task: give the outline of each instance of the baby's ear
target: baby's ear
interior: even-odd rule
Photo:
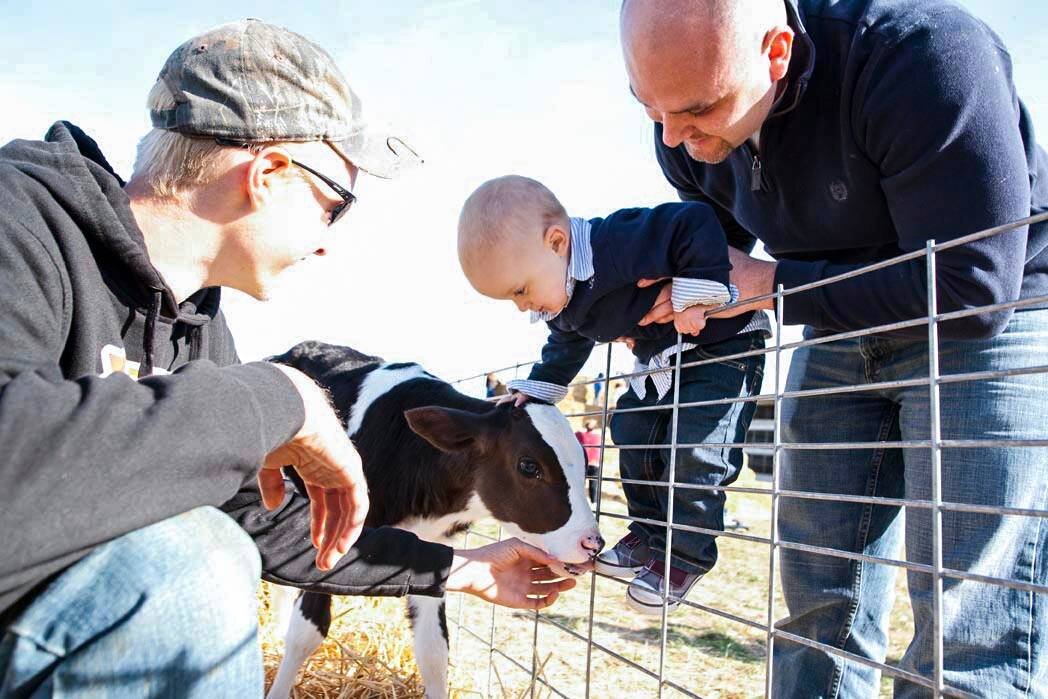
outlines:
[[[547,228],[544,234],[544,241],[547,247],[552,250],[555,254],[562,256],[566,256],[569,248],[570,235],[560,223],[554,223]]]

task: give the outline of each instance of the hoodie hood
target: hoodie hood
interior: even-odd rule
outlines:
[[[111,290],[131,309],[144,313],[142,376],[151,374],[157,323],[184,324],[184,329],[173,328],[173,335],[186,334],[194,351],[200,346],[193,336],[216,315],[219,307],[220,292],[218,288],[202,289],[179,305],[172,292],[150,260],[143,235],[134,218],[128,198],[123,189],[124,181],[117,175],[94,140],[78,127],[66,121],[58,121],[49,129],[44,141],[15,140],[0,149],[0,159],[41,184],[50,199],[48,207],[58,206],[83,234]]]
[[[123,190],[124,181],[116,174],[94,141],[77,126],[61,120],[55,123],[48,131],[44,141],[15,140],[2,148],[0,157],[43,185],[53,199],[81,230],[99,259],[105,262],[107,277],[120,280],[120,291],[137,307],[148,307],[156,291],[168,291],[164,312],[173,317],[177,312],[177,306],[159,273],[150,263],[143,236],[134,219],[128,198]]]

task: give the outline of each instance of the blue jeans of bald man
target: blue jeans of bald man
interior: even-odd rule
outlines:
[[[943,586],[943,675],[946,685],[983,697],[1044,697],[1048,691],[1048,595],[946,577]],[[875,661],[885,661],[896,567],[785,549],[781,551],[781,575],[789,616],[777,624],[783,630]],[[782,540],[897,560],[904,542],[906,561],[932,565],[932,522],[930,509],[888,506],[782,498],[779,529]],[[785,442],[864,442],[929,439],[929,391],[926,385],[784,400],[781,425]],[[931,500],[931,450],[926,448],[784,452],[780,485],[786,490]],[[1042,585],[1048,584],[1048,519],[945,511],[942,516],[942,555],[944,568]],[[1048,374],[1039,374],[941,384],[941,439],[1043,439],[1048,437]],[[1048,506],[1048,450],[1040,447],[986,448],[942,448],[942,500],[946,502],[1047,510]],[[790,367],[787,391],[928,378],[927,342],[869,337],[798,349]],[[775,644],[774,697],[876,697],[881,674],[870,667],[780,638]],[[940,375],[1048,365],[1048,310],[1017,311],[1003,334],[990,340],[940,341]],[[934,672],[932,575],[908,571],[909,599],[915,618],[915,634],[899,663],[902,669],[930,678]],[[896,678],[893,692],[900,697],[932,696],[929,688]]]

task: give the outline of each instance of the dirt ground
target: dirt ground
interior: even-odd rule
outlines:
[[[589,677],[589,697],[656,697],[658,682],[639,667],[658,677],[661,659],[665,679],[695,694],[710,698],[750,698],[764,695],[766,633],[705,611],[683,607],[669,617],[664,657],[660,619],[639,616],[624,604],[625,586],[621,581],[589,576],[536,620],[535,615],[494,607],[469,596],[452,595],[447,606],[452,649],[450,680],[452,697],[585,697]],[[306,666],[296,697],[422,697],[412,656],[410,634],[400,600],[337,599],[337,619],[327,642]],[[719,565],[691,592],[690,600],[760,624],[766,624],[769,562],[767,544],[721,538]],[[770,495],[731,493],[728,502],[729,513],[749,527],[745,534],[761,537],[769,536]],[[889,661],[896,664],[912,631],[903,575],[898,575]],[[611,543],[625,531],[626,522],[613,516],[625,513],[625,503],[617,483],[603,484],[601,529]],[[263,589],[261,618],[268,676],[271,680],[283,648],[279,639],[271,632]],[[496,527],[479,527],[467,542],[472,547],[486,542],[481,535],[498,536]],[[736,485],[751,487],[767,487],[746,468]],[[785,615],[785,606],[776,588],[773,614],[777,619]],[[608,450],[606,474],[617,473],[612,450]],[[668,686],[662,696],[685,696]],[[538,681],[532,695],[531,682],[533,663]],[[883,681],[882,696],[890,696],[890,682]],[[586,638],[597,644],[588,654]],[[607,650],[637,665],[622,661]]]

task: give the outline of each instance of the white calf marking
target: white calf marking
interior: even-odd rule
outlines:
[[[538,545],[560,560],[571,563],[581,563],[588,560],[588,554],[581,549],[580,542],[583,536],[597,533],[596,521],[588,501],[585,486],[585,454],[567,420],[556,406],[530,403],[524,406],[536,429],[553,451],[564,470],[568,488],[568,496],[571,513],[568,521],[559,529],[542,535],[529,534],[510,525],[511,532],[531,543],[541,541]]]
[[[324,639],[315,625],[303,617],[300,606],[302,597],[296,600],[285,640],[285,652],[276,677],[265,699],[289,699],[298,670],[321,644]]]
[[[413,610],[413,630],[415,657],[426,692],[426,699],[443,699],[447,696],[448,644],[443,635],[439,620],[439,610],[445,598],[413,596],[409,596],[408,604]]]
[[[408,518],[391,526],[413,532],[421,539],[437,543],[447,543],[451,540],[444,534],[456,525],[461,523],[472,524],[480,520],[487,519],[493,517],[475,492],[470,499],[465,510],[452,513],[435,518],[414,517]]]
[[[408,366],[390,370],[384,365],[368,373],[362,382],[358,396],[352,407],[348,424],[347,433],[351,437],[359,430],[367,410],[374,401],[401,383],[417,378],[427,377],[432,378],[422,367],[416,364]]]
[[[295,608],[295,602],[298,589],[270,583],[270,605],[272,612],[273,625],[276,635],[283,637],[287,633],[292,615]]]

